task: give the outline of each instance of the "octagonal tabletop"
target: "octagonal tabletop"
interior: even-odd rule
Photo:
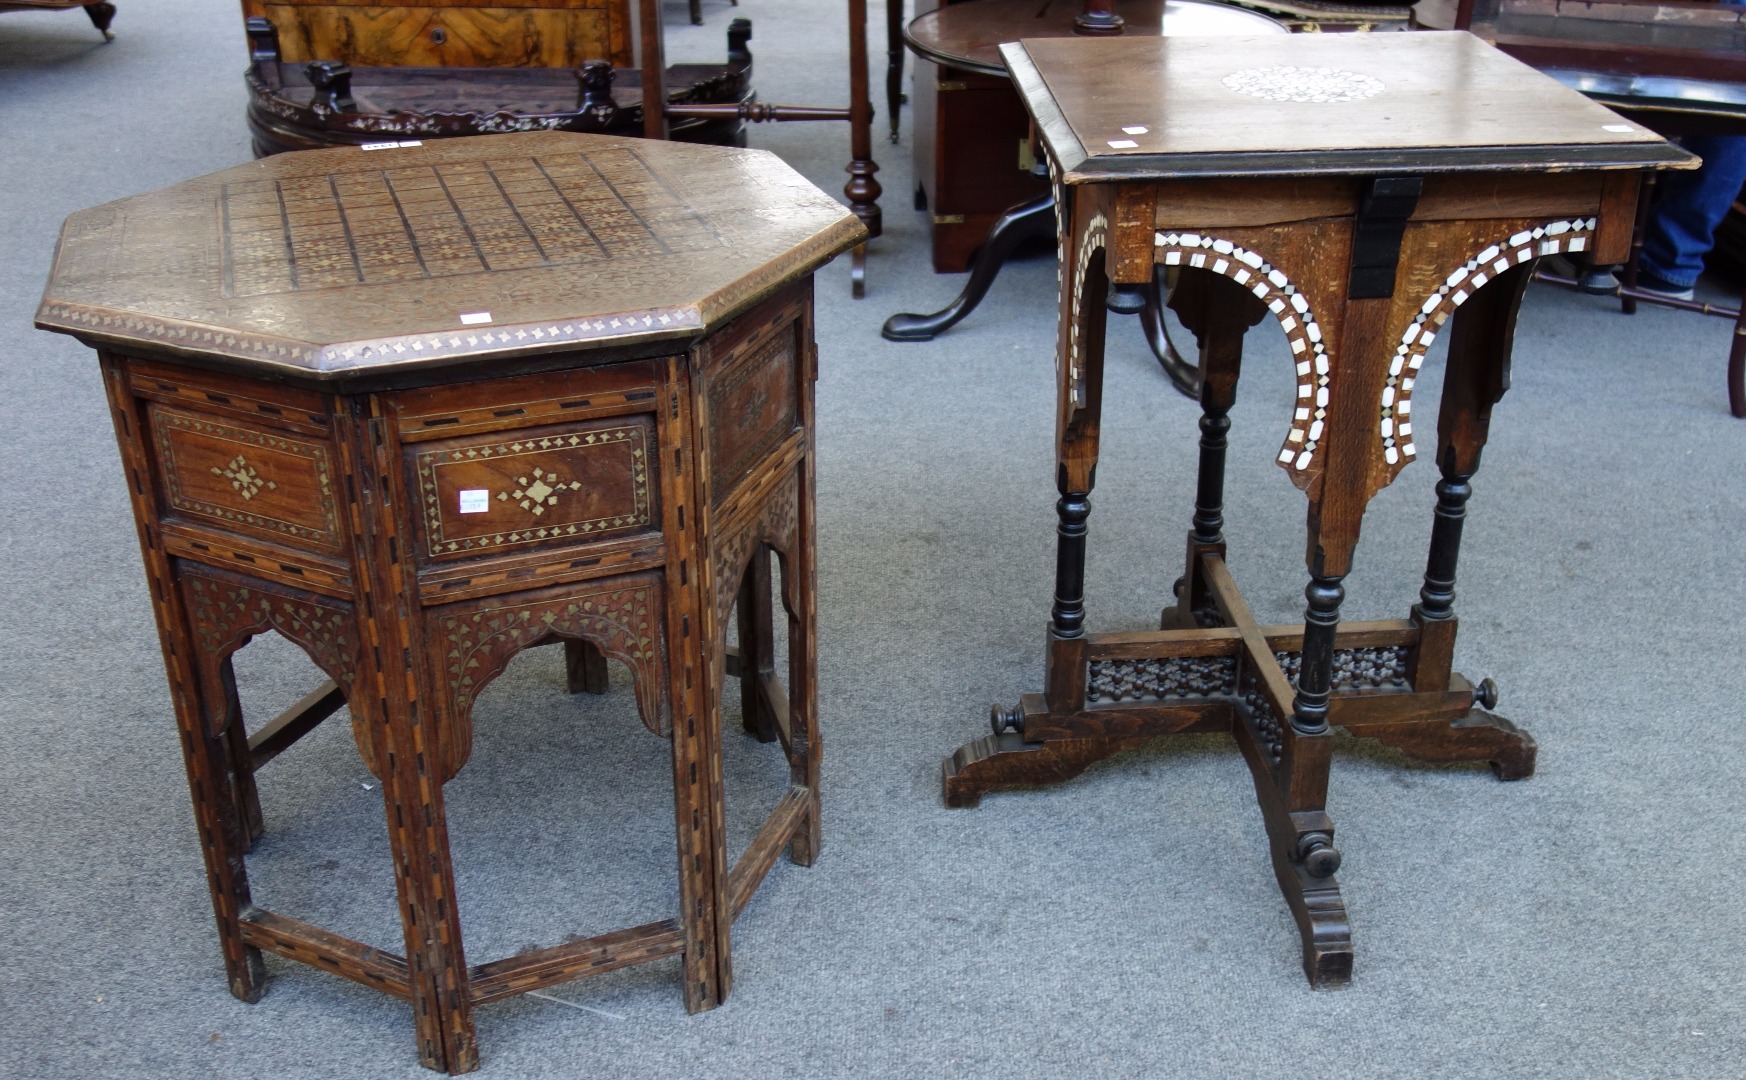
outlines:
[[[36,325],[98,343],[223,359],[244,366],[330,379],[493,357],[699,335],[866,237],[853,214],[768,152],[556,132],[540,132],[287,153],[76,213],[66,220]]]
[[[1646,128],[1623,118],[1464,31],[1399,33],[1202,37],[1045,38],[1001,45],[1002,56],[1068,184],[1139,178],[1696,167],[1696,159]]]

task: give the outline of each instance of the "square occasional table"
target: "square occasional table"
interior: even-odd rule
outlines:
[[[1597,263],[1624,261],[1640,182],[1648,170],[1694,166],[1693,157],[1464,33],[1272,37],[1048,39],[1002,45],[1002,55],[1041,135],[1056,186],[1061,267],[1057,416],[1058,558],[1043,691],[992,713],[994,733],[965,745],[943,763],[945,800],[963,807],[993,789],[1062,781],[1104,757],[1170,733],[1231,732],[1251,771],[1278,882],[1301,930],[1305,971],[1315,987],[1348,981],[1353,953],[1326,797],[1334,726],[1427,761],[1488,761],[1505,780],[1532,773],[1534,740],[1493,713],[1495,688],[1452,673],[1455,570],[1465,506],[1495,405],[1508,386],[1515,313],[1538,256],[1587,251]],[[1199,476],[1183,576],[1156,632],[1087,633],[1083,594],[1084,556],[1099,437],[1106,296],[1112,285],[1145,285],[1160,265],[1180,270],[1170,304],[1197,339],[1203,381]],[[1308,498],[1306,614],[1302,626],[1258,626],[1226,567],[1222,504],[1227,438],[1245,330],[1271,315],[1288,339],[1297,388],[1276,462]],[[1408,619],[1341,624],[1340,608],[1366,503],[1420,453],[1413,388],[1427,348],[1454,315],[1433,453],[1440,476],[1426,575]]]
[[[813,491],[813,269],[866,235],[851,214],[768,153],[547,132],[286,154],[75,214],[66,223],[36,325],[76,336],[99,352],[158,623],[230,989],[247,1002],[264,992],[263,950],[301,961],[410,1001],[423,1065],[457,1074],[477,1066],[472,1009],[486,1002],[659,957],[682,956],[684,1002],[693,1013],[720,1004],[731,988],[729,928],[785,846],[805,866],[819,850]],[[442,790],[469,758],[473,700],[521,649],[564,641],[572,690],[604,690],[606,657],[627,665],[644,724],[671,739],[680,907],[674,918],[469,966],[464,958]],[[400,957],[255,906],[245,856],[263,828],[254,772],[344,704],[364,763],[381,780],[406,950]],[[746,728],[786,751],[792,783],[736,865],[726,862],[719,715],[726,677],[738,675]],[[302,648],[332,680],[275,721],[245,730],[230,658],[252,636],[272,629]],[[788,629],[788,685],[776,674],[772,617],[779,603]],[[773,599],[771,553],[781,559],[781,600]],[[739,648],[727,649],[727,622],[737,609]]]

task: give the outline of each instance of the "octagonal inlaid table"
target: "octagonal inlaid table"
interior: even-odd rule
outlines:
[[[693,1013],[720,1004],[731,988],[729,927],[785,846],[805,866],[819,849],[815,663],[812,271],[866,236],[853,216],[768,153],[555,132],[289,153],[78,213],[66,222],[37,325],[76,336],[99,352],[143,550],[232,994],[252,1002],[264,991],[263,949],[301,961],[410,1001],[423,1065],[458,1073],[477,1066],[472,1008],[485,1002],[663,956],[682,956],[684,1002]],[[521,649],[563,641],[572,691],[604,690],[606,657],[628,666],[644,724],[671,739],[680,903],[674,918],[471,966],[464,959],[442,790],[469,757],[473,700]],[[359,752],[383,790],[406,949],[398,957],[253,904],[244,859],[263,827],[254,771],[344,704]],[[735,866],[725,858],[719,709],[726,677],[738,676],[746,728],[786,750],[792,784]],[[252,735],[244,727],[229,658],[253,635],[272,629],[300,646],[332,680]],[[775,671],[773,609],[785,610],[789,659],[786,689]],[[782,559],[781,601],[772,600],[771,553]],[[726,622],[737,609],[739,648],[726,647]]]
[[[1166,734],[1231,732],[1250,769],[1279,884],[1300,928],[1306,974],[1315,986],[1340,986],[1351,974],[1353,953],[1326,796],[1335,726],[1429,761],[1487,761],[1507,780],[1531,773],[1534,740],[1492,712],[1496,690],[1453,673],[1454,584],[1462,521],[1495,404],[1507,389],[1517,306],[1539,256],[1583,251],[1602,264],[1626,258],[1640,179],[1649,170],[1694,166],[1694,157],[1463,32],[1273,37],[1046,39],[1004,44],[1001,52],[1043,141],[1056,185],[1062,278],[1057,381],[1058,556],[1043,692],[993,710],[993,734],[965,745],[943,763],[946,801],[968,806],[995,788],[1063,781],[1100,759]],[[1085,547],[1099,444],[1106,298],[1110,287],[1150,283],[1158,266],[1180,273],[1170,304],[1199,342],[1202,415],[1198,483],[1183,575],[1156,631],[1087,633],[1083,590]],[[1284,331],[1295,384],[1275,461],[1308,499],[1306,613],[1302,625],[1258,626],[1227,568],[1222,506],[1227,439],[1245,331],[1267,319]],[[1431,457],[1440,476],[1424,584],[1407,619],[1340,623],[1340,607],[1367,503],[1417,456]],[[1415,385],[1428,348],[1452,315],[1440,409],[1432,426],[1416,410]]]

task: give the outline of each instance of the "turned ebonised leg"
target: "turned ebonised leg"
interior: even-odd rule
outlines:
[[[1291,720],[1293,728],[1301,734],[1318,735],[1327,732],[1335,643],[1339,621],[1339,608],[1344,599],[1343,576],[1319,575],[1313,577],[1305,592],[1307,602],[1303,646]]]
[[[903,0],[887,0],[886,8],[888,47],[888,65],[886,83],[890,139],[891,144],[899,143],[899,129],[900,113],[904,100],[902,81],[904,66],[903,18],[904,12]]]
[[[100,31],[106,41],[113,41],[115,36],[109,29],[117,10],[113,4],[105,2],[91,4],[85,5],[84,8],[94,27]]]
[[[928,341],[968,316],[981,302],[1004,264],[1021,242],[1053,236],[1055,204],[1053,194],[1010,208],[995,224],[980,248],[963,291],[946,308],[931,314],[900,313],[889,318],[881,329],[882,337],[892,341]]]
[[[1471,487],[1488,434],[1492,408],[1507,391],[1516,312],[1532,270],[1532,263],[1515,266],[1476,293],[1454,315],[1438,420],[1437,499],[1423,585],[1410,617],[1419,627],[1419,641],[1407,656],[1407,678],[1416,692],[1430,694],[1466,687],[1474,706],[1466,716],[1450,722],[1408,722],[1347,727],[1356,735],[1376,738],[1412,757],[1430,761],[1488,761],[1501,779],[1518,779],[1532,774],[1536,755],[1535,740],[1505,719],[1485,711],[1495,704],[1495,688],[1488,680],[1475,690],[1451,672],[1458,621],[1454,609],[1459,553]]]
[[[1169,302],[1197,341],[1199,365],[1193,368],[1198,398],[1202,404],[1201,430],[1195,509],[1187,547],[1184,576],[1177,582],[1177,602],[1161,614],[1160,629],[1188,629],[1220,621],[1201,571],[1201,555],[1225,552],[1222,515],[1230,410],[1233,406],[1241,367],[1242,345],[1247,329],[1266,315],[1266,310],[1251,294],[1224,278],[1192,270],[1184,270]]]
[[[1201,370],[1177,351],[1169,336],[1164,317],[1166,302],[1164,280],[1165,268],[1158,267],[1152,282],[1146,291],[1144,306],[1140,313],[1142,329],[1149,345],[1167,377],[1180,394],[1195,400],[1200,399]]]

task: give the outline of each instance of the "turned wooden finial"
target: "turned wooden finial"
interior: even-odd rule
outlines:
[[[1075,19],[1074,33],[1081,35],[1117,35],[1124,33],[1124,19],[1114,11],[1114,0],[1085,0],[1083,10]]]
[[[336,61],[318,60],[307,64],[304,71],[316,92],[311,104],[319,109],[323,108],[336,112],[355,112],[357,107],[350,88],[352,71],[348,65]]]
[[[609,130],[620,109],[611,92],[616,73],[609,62],[601,60],[589,60],[578,66],[575,73],[579,86],[578,112],[585,114],[601,131]]]

